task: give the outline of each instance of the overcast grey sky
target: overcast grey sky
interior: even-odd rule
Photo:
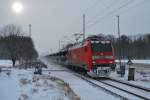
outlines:
[[[76,33],[82,32],[82,14],[85,13],[86,15],[86,36],[100,33],[117,35],[117,19],[116,15],[120,15],[120,20],[121,34],[125,34],[130,35],[141,33],[150,33],[150,0],[0,0],[0,27],[3,27],[4,25],[11,24],[16,24],[21,25],[25,32],[28,32],[28,24],[32,24],[32,35],[35,45],[36,48],[39,52],[41,54],[50,52],[51,47],[53,51],[53,52],[57,50],[59,45],[59,40],[62,40],[64,36],[71,36],[71,34]],[[23,12],[19,14],[14,13],[11,6],[14,1],[20,1],[23,5]],[[68,38],[71,39],[73,38]]]

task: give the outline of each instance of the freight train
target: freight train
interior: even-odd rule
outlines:
[[[108,40],[104,38],[95,36],[91,36],[87,38],[82,42],[73,44],[63,49],[56,53],[49,55],[50,58],[57,63],[60,63],[65,65],[69,67],[72,67],[81,69],[87,72],[87,74],[93,77],[108,77],[110,74],[112,69],[115,69],[115,58],[114,49],[111,42]]]

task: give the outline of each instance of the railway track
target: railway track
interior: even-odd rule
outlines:
[[[110,80],[118,82],[124,84],[137,88],[142,89],[142,90],[150,92],[150,88],[147,88],[142,86],[138,86],[127,82],[115,79],[111,78],[107,78]]]
[[[103,79],[91,79],[93,78],[86,76],[88,75],[84,75],[80,73],[78,73],[72,70],[69,70],[74,73],[74,75],[84,80],[94,86],[100,88],[100,89],[105,91],[109,94],[113,95],[119,98],[125,100],[130,99],[134,100],[132,99],[137,100],[150,100],[150,90],[143,87],[135,86],[137,85],[130,84],[126,82],[121,81],[112,79],[111,78]]]
[[[120,81],[112,79],[109,79],[109,78],[105,80],[98,79],[96,80],[102,83],[117,89],[125,92],[137,97],[145,100],[150,100],[150,90],[148,89],[146,89],[142,87],[137,86],[130,84]]]
[[[93,79],[85,75],[79,74],[79,73],[74,75],[76,75],[76,76],[81,78],[94,86],[98,87],[113,95],[118,97],[124,100],[132,99],[139,100],[150,100],[150,90],[143,87],[140,87],[132,84],[117,80],[109,78],[103,79]]]
[[[103,90],[109,94],[110,94],[120,99],[121,100],[129,100],[127,98],[116,93],[115,93],[108,89],[103,86],[97,84],[92,81],[91,78],[88,77],[84,75],[74,73],[75,75],[76,76],[84,80],[92,85],[97,87]]]

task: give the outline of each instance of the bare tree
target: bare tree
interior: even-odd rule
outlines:
[[[17,26],[13,24],[10,24],[8,25],[3,28],[2,28],[1,32],[1,36],[2,36],[5,42],[5,45],[8,51],[10,59],[12,60],[13,66],[15,66],[16,61],[18,58],[17,51],[16,46],[17,48],[17,36],[22,35],[23,31],[22,33],[21,28],[20,26]]]
[[[1,36],[5,37],[10,36],[14,36],[12,35],[17,36],[23,36],[24,34],[24,33],[21,28],[22,27],[12,24],[8,24],[10,25],[7,25],[4,27],[2,29],[0,33],[1,33]]]
[[[38,56],[38,55],[34,47],[32,39],[30,37],[26,37],[24,36],[24,32],[22,31],[20,26],[16,26],[16,25],[11,24],[6,26],[2,29],[1,33],[2,33],[3,40],[5,43],[6,48],[8,51],[9,57],[12,61],[12,65],[15,66],[16,60],[18,60],[22,59],[27,61],[28,60],[32,60],[37,58]]]

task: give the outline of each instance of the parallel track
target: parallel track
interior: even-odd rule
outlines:
[[[80,73],[78,73],[72,70],[76,76],[81,78],[82,79],[95,86],[100,88],[109,93],[112,95],[113,95],[120,98],[121,99],[126,100],[130,98],[130,97],[128,98],[127,96],[129,95],[135,97],[133,98],[137,98],[141,100],[142,99],[146,100],[150,100],[150,90],[143,87],[140,87],[135,85],[120,81],[109,78],[107,78],[107,80],[115,82],[118,84],[126,85],[127,88],[126,89],[122,87],[120,87],[117,85],[111,84],[111,82],[108,82],[104,80],[99,79],[95,79],[95,80],[91,78],[86,75],[84,75]],[[128,95],[124,96],[122,94],[114,92],[113,90],[108,88],[109,87],[113,88],[119,91],[121,91],[126,94]],[[134,92],[129,90],[130,89],[131,89],[135,91],[138,90],[147,94],[149,94],[148,96],[142,95],[139,93]],[[103,84],[106,86],[101,86],[100,84]],[[93,80],[98,82],[95,83],[94,81],[93,83]],[[100,83],[98,84],[96,83],[98,83]]]
[[[93,85],[94,86],[95,86],[109,93],[110,94],[119,98],[122,100],[129,100],[127,98],[118,94],[111,91],[112,90],[106,89],[106,88],[95,83],[90,80],[89,77],[84,76],[84,75],[74,73],[76,74],[74,75],[80,78]]]
[[[120,83],[134,87],[142,90],[150,92],[150,89],[142,86],[139,86],[129,83],[119,80],[111,78],[107,78],[110,80],[115,81],[119,83]]]
[[[137,86],[123,82],[117,80],[111,79],[110,78],[107,82],[107,80],[103,81],[105,80],[95,79],[98,81],[102,83],[117,89],[125,92],[133,95],[138,97],[142,99],[149,100],[150,100],[150,94],[150,90],[148,89],[146,89],[142,87]],[[129,87],[125,89],[124,87],[120,87],[119,84],[120,86],[122,83],[122,86],[126,86]],[[141,95],[143,94],[149,94],[149,95],[145,96]],[[115,83],[115,84],[112,84],[111,81]],[[119,85],[115,85],[116,83]],[[142,91],[142,94],[141,93]]]
[[[111,94],[121,98],[121,99],[125,100],[129,99],[127,97],[123,96],[118,93],[116,93],[109,89],[97,84],[90,80],[93,80],[98,81],[98,82],[106,85],[116,89],[124,92],[140,99],[145,100],[150,100],[150,97],[148,96],[145,97],[145,96],[138,94],[127,90],[131,88],[132,90],[134,88],[140,90],[138,91],[143,91],[150,94],[150,90],[143,87],[137,86],[132,84],[117,80],[109,78],[103,79],[93,79],[87,76],[88,75],[83,75],[79,73],[78,74],[74,74],[78,77],[79,77],[84,80],[91,84],[104,90],[110,93]],[[126,85],[129,86],[128,89],[124,89],[124,88],[117,86],[119,85],[114,85],[108,82],[107,81],[107,80],[119,83],[120,84]]]
[[[53,72],[57,71],[55,72],[59,71],[57,72],[61,71],[59,72],[64,71],[70,72],[75,74],[74,75],[84,80],[92,85],[97,87],[104,91],[105,91],[110,94],[122,100],[129,100],[127,98],[122,96],[107,89],[89,80],[91,79],[86,75],[81,74],[83,73],[78,73],[73,70],[69,69],[70,70],[61,70],[54,69],[50,70],[42,70],[44,71],[48,71]],[[93,80],[93,79],[92,78],[92,80]]]

